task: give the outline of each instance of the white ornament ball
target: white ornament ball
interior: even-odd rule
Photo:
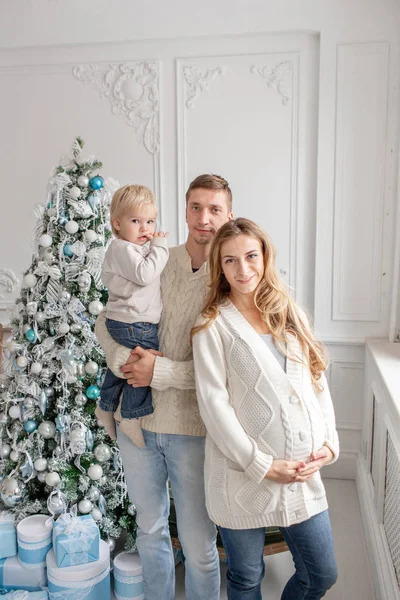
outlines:
[[[42,483],[44,483],[46,481],[47,473],[48,475],[47,471],[42,471],[44,472],[38,472],[37,475],[37,479]]]
[[[81,191],[79,187],[75,186],[69,190],[69,196],[74,199],[78,199],[80,197],[81,193]]]
[[[16,360],[17,365],[21,368],[25,368],[27,366],[28,362],[27,358],[24,356],[19,356]]]
[[[3,458],[7,458],[9,457],[11,452],[11,448],[9,444],[2,444],[1,448],[0,449],[0,456]]]
[[[81,500],[78,505],[78,509],[81,514],[86,514],[90,513],[93,508],[93,505],[91,501],[85,498],[86,499]]]
[[[40,311],[38,311],[35,316],[35,320],[36,320],[38,324],[43,324],[46,319],[46,316],[44,312]]]
[[[36,284],[37,280],[36,276],[34,274],[28,273],[30,274],[25,275],[23,279],[23,287],[29,288],[33,288]]]
[[[87,397],[83,394],[80,392],[77,393],[74,399],[76,405],[80,407],[82,407],[86,405],[87,401]]]
[[[91,230],[88,230],[84,232],[84,236],[87,242],[92,243],[96,241],[97,239],[97,234],[95,231]]]
[[[89,177],[85,176],[86,175],[82,175],[78,177],[77,182],[78,186],[82,187],[84,188],[88,186],[89,182]]]
[[[92,517],[95,521],[99,521],[101,520],[103,515],[102,515],[101,511],[97,508],[93,508],[90,513]]]
[[[13,450],[10,454],[10,460],[14,462],[18,462],[19,458],[19,453],[17,451]]]
[[[99,315],[103,310],[104,308],[103,304],[98,300],[91,301],[88,307],[90,313],[95,316]]]
[[[0,415],[0,425],[2,424],[6,424],[7,422],[7,416],[5,412],[1,412]]]
[[[45,480],[47,485],[51,487],[53,487],[59,484],[60,482],[60,477],[58,473],[56,472],[50,472],[46,474]]]
[[[38,429],[41,436],[45,439],[49,439],[53,438],[56,432],[56,428],[54,423],[50,421],[45,421],[40,424]]]
[[[31,373],[35,375],[37,375],[41,373],[43,366],[41,363],[37,362],[33,362],[31,365],[30,370]]]
[[[47,248],[51,246],[53,242],[53,240],[51,236],[47,234],[43,234],[39,239],[39,245],[45,248]]]
[[[105,462],[111,458],[111,448],[106,444],[102,443],[95,447],[94,451],[94,455],[96,459],[100,462]]]
[[[89,375],[93,375],[97,374],[99,367],[99,365],[94,361],[90,361],[86,363],[84,367],[85,372]]]
[[[52,207],[47,210],[47,214],[49,217],[53,217],[57,214],[57,210],[56,209]]]
[[[79,225],[76,221],[70,220],[65,225],[65,230],[70,234],[76,234],[79,229]]]
[[[104,475],[100,478],[99,483],[101,486],[105,486],[108,481],[108,479],[106,475]]]
[[[13,419],[19,419],[21,416],[20,406],[18,405],[12,405],[9,409],[8,414],[9,412],[9,416]]]
[[[58,330],[59,334],[63,335],[67,334],[70,330],[70,325],[69,327],[68,323],[61,323],[58,328]]]
[[[19,345],[17,341],[13,339],[12,339],[8,341],[5,346],[9,351],[10,353],[14,353],[18,348]]]
[[[49,379],[50,377],[50,370],[47,368],[43,368],[40,374],[41,378],[45,380]]]
[[[82,329],[81,325],[77,323],[73,323],[71,326],[71,332],[74,333],[80,333],[80,332]]]
[[[34,467],[37,472],[44,472],[47,468],[47,460],[44,458],[37,458],[34,462]]]
[[[28,324],[24,324],[23,327],[23,333],[26,334],[26,332],[30,330],[31,328],[32,327]]]
[[[101,466],[96,464],[94,464],[89,467],[88,471],[88,475],[91,480],[96,481],[100,479],[103,475],[103,470]]]

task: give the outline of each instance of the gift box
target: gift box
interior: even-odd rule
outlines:
[[[17,555],[17,545],[16,532],[13,515],[7,511],[2,511],[0,514],[0,559],[9,557]]]
[[[38,591],[47,586],[47,578],[45,565],[37,565],[35,570],[27,569],[21,565],[17,557],[15,556],[0,560],[0,590],[4,590],[8,591],[13,590]]]
[[[114,583],[114,593],[117,600],[144,600],[144,595],[143,578],[142,567],[139,555],[135,553],[121,552],[115,556],[113,573]]]
[[[61,515],[53,525],[53,545],[55,552],[57,567],[66,567],[90,563],[99,559],[99,553],[100,535],[98,527],[93,519],[91,515],[76,516],[76,513],[66,513]]]
[[[5,595],[1,596],[2,600],[6,599],[9,600],[48,600],[48,594],[47,590],[38,591],[34,592],[30,592],[21,590],[16,590],[6,593]]]
[[[87,564],[83,564],[58,568],[54,548],[49,552],[46,559],[47,566],[48,584],[49,596],[50,600],[58,600],[61,598],[67,598],[73,600],[111,600],[110,589],[110,563],[109,548],[107,543],[101,540],[100,545],[99,560]]]
[[[52,521],[48,516],[42,515],[34,515],[21,520],[17,527],[18,559],[22,566],[29,569],[35,569],[39,566],[45,566],[46,555],[52,546]]]

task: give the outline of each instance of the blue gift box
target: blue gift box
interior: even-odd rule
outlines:
[[[32,515],[20,521],[17,527],[18,559],[23,567],[34,570],[39,566],[45,566],[45,558],[52,545],[52,541],[51,537],[52,527],[51,519],[45,515]]]
[[[62,598],[73,600],[111,600],[110,583],[110,557],[108,544],[101,539],[99,559],[91,563],[59,568],[57,565],[54,549],[49,552],[46,558],[47,566],[49,596],[50,600],[58,600]]]
[[[140,559],[138,554],[125,552],[121,552],[115,556],[113,573],[114,581],[114,593],[117,600],[144,600],[144,589],[142,567]]]
[[[4,512],[0,512],[0,559],[9,557],[17,555],[17,544],[16,531],[12,514],[6,511],[2,511]]]
[[[48,594],[47,590],[38,591],[34,592],[30,592],[21,590],[16,590],[6,593],[5,595],[1,596],[2,600],[6,599],[9,600],[48,600]]]
[[[77,516],[73,514],[67,513],[60,516],[53,524],[53,545],[55,552],[56,561],[58,567],[67,567],[94,562],[99,559],[99,553],[100,535],[98,527],[92,517],[88,515]]]
[[[20,563],[17,557],[14,556],[0,560],[0,590],[10,591],[11,590],[40,591],[47,585],[46,569],[44,565],[37,565],[34,570],[24,568]]]

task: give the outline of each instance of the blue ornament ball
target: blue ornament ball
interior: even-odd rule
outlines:
[[[102,177],[100,176],[95,176],[89,180],[89,185],[93,190],[97,190],[102,188],[104,182]]]
[[[32,343],[36,342],[36,334],[34,330],[32,329],[30,329],[26,331],[25,336],[27,340],[28,341]]]
[[[98,386],[94,385],[90,385],[86,390],[85,393],[88,399],[94,400],[98,398],[100,394],[100,390]]]
[[[64,255],[68,257],[72,257],[74,254],[74,250],[73,252],[72,245],[70,244],[66,244],[63,249],[63,251]]]
[[[24,424],[24,428],[27,433],[32,433],[36,430],[38,426],[37,422],[32,419],[28,419]]]

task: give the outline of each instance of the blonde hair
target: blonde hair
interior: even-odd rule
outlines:
[[[316,340],[306,315],[290,296],[285,284],[278,275],[275,263],[276,251],[270,239],[257,224],[247,219],[240,218],[229,221],[219,229],[211,245],[209,260],[209,291],[201,314],[207,319],[205,323],[192,329],[191,336],[204,329],[209,327],[219,314],[219,306],[223,304],[230,295],[230,286],[223,273],[221,262],[221,248],[224,243],[240,235],[246,235],[254,238],[260,242],[264,259],[264,274],[256,290],[254,300],[256,306],[261,313],[279,348],[288,358],[306,364],[310,371],[314,388],[319,391],[323,389],[319,381],[321,374],[327,369],[327,363],[324,346]],[[302,351],[302,356],[293,356],[288,354],[287,350],[290,346],[290,336],[294,336],[300,344]]]
[[[226,195],[227,205],[230,213],[232,209],[232,193],[228,183],[225,179],[218,175],[214,174],[202,174],[195,178],[190,184],[188,189],[186,193],[186,204],[188,203],[191,192],[196,189],[205,189],[217,191],[225,191]]]
[[[145,205],[154,205],[155,215],[157,215],[157,208],[154,196],[150,189],[141,185],[130,184],[120,188],[114,193],[110,208],[110,221],[113,233],[118,237],[118,232],[114,227],[113,220],[121,217],[129,210]]]

